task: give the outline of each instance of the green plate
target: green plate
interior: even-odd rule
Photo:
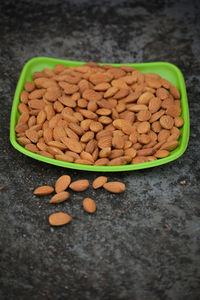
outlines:
[[[184,124],[181,130],[181,135],[179,139],[179,145],[175,150],[171,151],[168,157],[149,162],[138,164],[132,164],[120,166],[98,166],[84,165],[60,161],[36,154],[29,151],[19,144],[16,139],[15,126],[19,117],[18,106],[20,99],[20,94],[23,89],[24,83],[32,80],[32,74],[36,71],[41,71],[45,68],[49,68],[51,69],[57,64],[62,64],[68,67],[71,66],[76,66],[83,65],[84,62],[71,61],[44,57],[37,57],[28,61],[25,65],[21,73],[16,89],[12,107],[10,125],[10,141],[14,148],[26,155],[35,159],[51,164],[67,168],[91,171],[113,172],[117,171],[117,172],[143,169],[157,166],[168,163],[180,157],[185,151],[188,146],[190,125],[188,104],[185,83],[182,73],[176,66],[170,63],[164,62],[141,63],[131,64],[122,64],[124,65],[131,66],[145,73],[149,72],[153,72],[168,80],[179,89],[181,96],[181,101],[182,117],[184,120]],[[114,66],[120,66],[120,64],[111,64]]]

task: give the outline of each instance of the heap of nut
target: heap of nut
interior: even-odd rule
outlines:
[[[90,184],[88,180],[84,179],[75,181],[71,183],[71,177],[68,175],[63,175],[58,178],[55,184],[55,188],[51,186],[47,185],[41,186],[35,189],[33,193],[38,196],[51,195],[55,189],[55,193],[50,200],[50,203],[54,204],[58,204],[63,202],[67,200],[70,196],[69,192],[66,191],[68,187],[72,190],[76,192],[81,192],[87,190]],[[93,189],[98,189],[102,187],[109,192],[117,194],[121,193],[125,191],[125,184],[121,182],[111,181],[113,182],[107,182],[108,178],[104,176],[99,176],[93,181],[92,185]],[[72,218],[69,214],[61,212],[57,212],[49,216],[49,221],[50,225],[55,226],[61,226],[66,224],[70,222]],[[96,211],[96,204],[94,200],[90,198],[84,198],[82,203],[85,211],[91,214]]]
[[[123,65],[118,67],[107,65],[100,65],[91,62],[80,66],[67,67],[63,65],[56,65],[53,70],[46,68],[41,72],[33,72],[33,81],[26,82],[20,96],[21,101],[18,107],[20,114],[15,130],[17,134],[17,141],[28,150],[53,159],[74,163],[101,166],[108,166],[143,163],[166,157],[179,145],[178,139],[181,133],[179,129],[184,123],[181,117],[180,92],[167,80],[154,73],[144,73],[132,67]]]

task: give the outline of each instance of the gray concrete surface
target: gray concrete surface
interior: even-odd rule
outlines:
[[[200,140],[199,136],[200,112],[199,96],[200,92],[200,65],[199,20],[200,8],[199,1],[118,1],[17,1],[7,1],[0,3],[0,142],[1,154],[0,165],[1,169],[0,184],[4,188],[1,192],[0,232],[1,262],[0,299],[79,299],[172,300],[200,300],[200,249],[199,160]],[[9,141],[9,122],[13,96],[21,70],[26,62],[34,56],[45,56],[84,61],[119,62],[138,62],[167,61],[175,64],[182,70],[186,83],[190,110],[191,132],[188,148],[182,157],[172,163],[151,169],[122,173],[108,174],[109,179],[120,180],[126,183],[127,189],[123,195],[111,195],[102,190],[95,191],[91,188],[86,192],[79,194],[72,192],[70,200],[58,206],[48,205],[49,197],[40,198],[32,195],[33,189],[41,184],[53,184],[61,174],[70,174],[73,180],[87,177],[91,182],[98,174],[70,170],[42,163],[24,156],[12,147]],[[48,215],[59,210],[65,211],[72,215],[73,219],[69,225],[61,228],[51,229],[48,223]],[[97,212],[93,215],[87,215],[80,206],[84,196],[94,197],[97,204]],[[179,183],[183,180],[187,181],[184,186]]]

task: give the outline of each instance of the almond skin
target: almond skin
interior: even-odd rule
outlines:
[[[73,191],[82,192],[80,191],[85,191],[89,186],[89,181],[87,180],[79,180],[75,181],[69,185],[70,189],[72,189]]]
[[[50,203],[60,203],[68,199],[70,195],[68,192],[63,192],[65,191],[61,192],[60,192],[56,194],[50,199]]]
[[[62,176],[58,178],[55,184],[55,192],[58,193],[65,191],[68,187],[71,182],[71,177],[68,175],[62,175]]]
[[[90,213],[94,213],[96,210],[96,205],[94,200],[90,198],[85,198],[83,201],[83,207],[86,212]]]
[[[121,193],[125,191],[125,184],[120,182],[108,182],[104,184],[103,187],[108,191],[112,193]]]
[[[108,178],[104,176],[100,176],[98,177],[93,181],[92,185],[94,189],[97,189],[101,187],[107,182]]]
[[[41,186],[37,188],[36,188],[33,193],[36,195],[47,195],[51,194],[54,190],[54,188],[50,186]]]
[[[49,221],[50,225],[55,226],[60,226],[64,225],[68,223],[72,220],[72,217],[69,215],[65,213],[59,212],[57,213],[55,213],[49,216]]]

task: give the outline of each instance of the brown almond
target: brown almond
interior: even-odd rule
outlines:
[[[112,141],[112,146],[116,149],[123,149],[124,147],[125,140],[124,140],[123,136],[118,135],[114,135],[116,136],[113,136]]]
[[[89,161],[93,163],[94,163],[94,160],[91,154],[85,151],[82,151],[80,154],[81,159]]]
[[[157,158],[163,158],[168,156],[169,155],[169,151],[162,149],[160,150],[159,150],[153,155]]]
[[[110,166],[121,165],[126,165],[129,161],[129,157],[127,156],[122,156],[115,158],[109,161],[108,165]]]
[[[94,73],[96,74],[91,74],[89,78],[89,79],[92,83],[96,85],[101,83],[110,82],[112,80],[113,76],[111,74],[105,73]]]
[[[148,92],[144,92],[144,94],[143,92],[137,101],[137,104],[141,104],[148,105],[151,98],[154,98],[154,95],[152,93]]]
[[[167,129],[171,129],[173,127],[174,123],[174,119],[172,117],[165,115],[160,118],[160,123],[163,128]]]
[[[94,132],[92,131],[89,131],[85,132],[84,136],[83,134],[80,140],[82,142],[86,143],[93,139],[94,137]]]
[[[18,133],[22,133],[26,131],[27,129],[28,131],[28,125],[24,123],[18,123],[15,127],[15,131]]]
[[[179,91],[175,86],[171,85],[170,86],[170,92],[173,96],[175,99],[180,99],[180,95]]]
[[[97,132],[101,131],[102,129],[103,131],[103,126],[100,122],[96,121],[92,121],[90,125],[90,130],[96,133]]]
[[[69,185],[70,186],[68,187],[74,191],[78,192],[85,191],[89,186],[89,181],[87,180],[78,180],[73,182]]]
[[[108,163],[110,161],[106,158],[101,158],[97,160],[96,161],[94,164],[94,165],[99,166],[106,166]]]
[[[150,123],[146,121],[139,123],[137,127],[137,131],[139,134],[143,134],[149,132],[150,128]]]
[[[28,96],[29,96],[28,92],[24,90],[25,91],[22,91],[20,95],[20,99],[22,103],[27,104],[28,102]]]
[[[36,153],[38,153],[39,150],[35,144],[29,143],[31,144],[26,144],[25,147],[26,150]]]
[[[142,110],[147,110],[148,108],[146,105],[142,104],[131,104],[131,105],[128,109],[133,112],[138,112]]]
[[[182,127],[184,123],[184,120],[180,117],[175,117],[174,120],[174,125],[177,127]]]
[[[70,129],[74,131],[77,135],[81,135],[81,136],[86,132],[76,123],[69,123],[69,125],[68,125]]]
[[[83,159],[79,158],[81,159],[76,159],[75,162],[77,164],[89,165],[93,165],[93,162],[90,160]]]
[[[152,148],[145,148],[147,149],[138,150],[137,152],[137,156],[150,156],[154,154],[155,152],[156,151]]]
[[[133,159],[131,163],[132,164],[136,164],[148,162],[148,161],[147,157],[141,156],[137,156],[134,158]]]
[[[112,86],[114,87],[110,87],[104,94],[104,98],[109,98],[115,95],[116,93],[119,89],[118,87]]]
[[[36,195],[47,195],[51,194],[54,190],[54,188],[50,186],[41,186],[37,188],[36,188],[33,193]]]
[[[108,182],[104,184],[103,187],[108,191],[112,193],[121,193],[125,191],[125,184],[121,182]]]
[[[66,145],[68,149],[74,152],[79,153],[82,151],[82,146],[80,142],[76,140],[70,138],[64,137],[60,139],[62,140],[61,141]]]
[[[82,109],[80,111],[81,113],[85,118],[94,120],[98,118],[96,113],[93,112],[88,110]]]
[[[60,212],[56,212],[58,213],[55,213],[49,216],[49,221],[50,225],[55,226],[60,226],[64,225],[68,223],[72,220],[72,217],[69,215],[65,213]]]
[[[58,160],[71,163],[74,162],[74,158],[72,156],[65,154],[61,154],[63,155],[55,155],[55,158]]]
[[[94,189],[97,189],[101,187],[107,182],[108,178],[104,176],[100,176],[98,177],[93,181],[92,185]]]
[[[65,191],[68,187],[71,182],[71,177],[68,175],[62,175],[62,176],[58,178],[55,184],[55,189],[56,193],[59,193]]]
[[[96,205],[94,200],[90,198],[85,198],[83,201],[83,207],[86,212],[90,213],[94,213],[96,210]]]
[[[29,129],[25,131],[25,133],[27,137],[31,142],[36,143],[38,142],[39,137],[37,131]]]
[[[17,138],[18,143],[24,146],[25,145],[31,143],[29,139],[25,137],[21,137]]]
[[[108,83],[105,82],[97,84],[94,88],[95,91],[106,91],[107,90],[112,86]]]
[[[168,151],[171,151],[175,149],[179,144],[180,143],[176,140],[168,142],[164,143],[161,147],[161,150],[164,149]]]
[[[151,112],[148,110],[142,110],[138,112],[137,116],[137,120],[142,121],[148,121],[151,117]]]
[[[160,108],[161,106],[161,102],[160,98],[156,97],[152,97],[154,98],[150,99],[149,104],[149,111],[153,114],[157,112]]]
[[[103,136],[105,137],[101,137],[98,141],[98,147],[102,149],[104,148],[111,147],[112,143],[112,137],[110,136]]]
[[[84,90],[83,94],[83,98],[84,98],[89,101],[97,101],[101,99],[102,97],[103,96],[99,93],[94,91],[95,90],[89,89],[85,89],[87,90]]]
[[[63,143],[56,141],[52,141],[48,142],[48,145],[54,147],[55,147],[61,150],[65,150],[67,148],[66,145],[63,144]]]
[[[68,199],[70,195],[69,193],[65,191],[62,191],[56,194],[50,199],[50,203],[55,203],[55,204],[63,202]]]

